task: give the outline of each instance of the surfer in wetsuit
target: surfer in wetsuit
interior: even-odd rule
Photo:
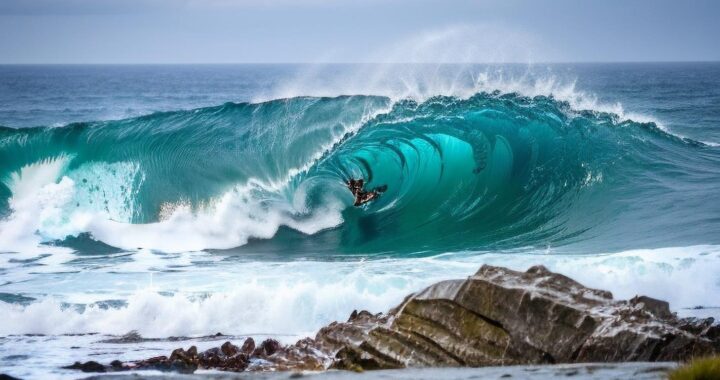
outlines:
[[[377,198],[381,192],[385,191],[386,186],[379,187],[374,189],[370,191],[363,191],[364,183],[363,179],[351,179],[346,182],[348,188],[355,197],[354,207],[360,206]]]

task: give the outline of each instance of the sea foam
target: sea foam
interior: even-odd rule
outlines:
[[[189,261],[186,255],[162,255],[145,251],[134,254],[133,260],[83,271],[54,288],[52,297],[37,295],[38,299],[25,305],[0,303],[0,313],[4,316],[0,334],[58,334],[81,333],[123,334],[135,330],[148,337],[208,335],[218,332],[235,335],[280,334],[294,338],[310,334],[327,323],[345,319],[354,308],[383,312],[398,304],[407,294],[444,279],[461,279],[473,274],[482,264],[500,265],[521,271],[538,264],[571,277],[588,286],[612,291],[616,299],[625,299],[642,294],[669,301],[672,309],[684,315],[692,315],[694,306],[717,307],[713,302],[720,294],[720,284],[715,273],[720,273],[720,246],[694,246],[648,250],[637,250],[601,255],[565,255],[540,252],[467,254],[455,253],[426,258],[328,261],[221,261],[213,254],[195,253]],[[113,272],[114,284],[110,287],[99,279],[107,272]],[[22,285],[25,290],[33,289],[34,280]],[[705,314],[717,316],[717,309],[707,309]],[[86,287],[90,292],[77,293],[78,287]],[[215,260],[213,265],[202,265],[205,260]]]

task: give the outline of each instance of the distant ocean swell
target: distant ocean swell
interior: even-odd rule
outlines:
[[[661,213],[649,203],[629,203],[628,193],[638,199],[653,197],[662,203],[679,171],[711,184],[717,179],[718,149],[666,132],[653,123],[629,121],[613,113],[579,109],[549,96],[526,97],[516,93],[482,92],[467,98],[435,96],[421,102],[376,96],[300,97],[257,103],[229,103],[215,107],[159,113],[131,119],[22,129],[0,128],[0,245],[5,252],[30,252],[42,243],[68,245],[68,236],[90,239],[123,249],[143,248],[167,252],[233,248],[265,239],[299,249],[304,246],[318,252],[411,253],[560,246],[592,242],[601,246],[634,247],[616,226],[623,214],[644,215],[643,229],[661,231],[669,225],[652,217]],[[368,188],[386,185],[388,190],[373,202],[356,209],[343,182],[350,178],[365,178]],[[669,231],[646,245],[671,246],[674,239],[693,241],[680,231]],[[692,211],[673,216],[692,220]]]

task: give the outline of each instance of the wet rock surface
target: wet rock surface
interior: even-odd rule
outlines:
[[[19,380],[18,378],[2,373],[0,373],[0,380]]]
[[[106,372],[105,366],[97,362],[93,361],[88,361],[83,363],[79,362],[76,362],[72,365],[67,366],[62,368],[69,369],[75,369],[79,370],[83,372]]]
[[[655,361],[677,361],[720,352],[720,326],[711,319],[677,318],[666,302],[640,295],[626,301],[614,300],[610,292],[586,287],[567,277],[537,266],[522,272],[486,265],[468,279],[443,281],[409,296],[398,306],[386,314],[353,311],[347,322],[334,322],[320,330],[314,339],[306,338],[286,347],[271,338],[258,345],[249,337],[239,347],[230,342],[199,353],[195,347],[175,349],[168,357],[162,356],[141,361],[103,365],[94,362],[76,363],[68,368],[100,372],[145,369],[191,373],[200,368],[239,372],[245,371],[310,370],[339,369],[357,371],[414,367],[471,367],[563,363]]]
[[[154,370],[187,374],[193,373],[199,369],[212,369],[232,372],[302,370],[317,371],[326,369],[329,365],[330,359],[316,348],[313,340],[308,338],[299,341],[293,345],[284,346],[274,339],[266,339],[257,346],[252,338],[246,338],[240,347],[229,341],[225,342],[219,347],[215,347],[199,352],[196,346],[190,346],[187,350],[180,348],[173,350],[169,356],[159,356],[137,361],[123,362],[116,360],[106,365],[91,361],[83,363],[79,362],[62,368],[79,370],[83,372],[114,372],[136,370]]]

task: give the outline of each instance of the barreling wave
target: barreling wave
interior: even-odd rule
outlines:
[[[711,182],[717,180],[717,151],[700,143],[668,134],[651,122],[640,123],[605,112],[573,109],[570,104],[548,96],[525,97],[515,93],[483,92],[465,99],[440,95],[421,102],[407,99],[394,102],[381,96],[300,97],[257,103],[229,103],[216,107],[161,113],[126,120],[71,124],[56,128],[0,129],[0,228],[0,241],[6,251],[20,251],[41,243],[61,244],[70,236],[85,236],[122,249],[147,248],[170,252],[232,248],[247,245],[262,250],[264,244],[314,252],[427,252],[568,245],[601,239],[607,251],[608,244],[627,245],[630,240],[651,239],[636,232],[672,230],[676,224],[651,219],[631,236],[623,219],[637,224],[637,216],[654,217],[647,195],[674,196],[662,178],[672,178],[688,160],[696,160],[698,168],[684,174]],[[350,178],[365,178],[368,187],[388,186],[378,200],[356,208],[344,182]],[[677,231],[654,239],[648,245],[661,245],[674,238],[693,243],[693,237]],[[688,211],[685,223],[703,217]],[[703,230],[696,234],[705,244],[709,235]]]

